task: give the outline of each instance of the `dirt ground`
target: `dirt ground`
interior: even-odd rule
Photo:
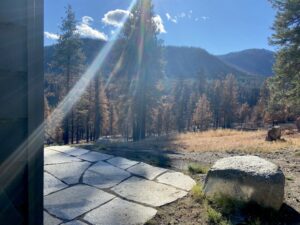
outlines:
[[[286,176],[285,199],[285,203],[280,211],[281,217],[279,222],[269,224],[300,224],[300,154],[299,156],[300,151],[291,151],[287,150],[283,152],[253,154],[269,160],[280,166]],[[182,224],[186,225],[207,224],[207,219],[200,215],[204,207],[196,203],[190,195],[185,198],[174,203],[161,208],[156,217],[152,220],[150,224]],[[236,152],[227,153],[213,152],[203,152],[199,153],[183,152],[180,155],[172,156],[172,167],[181,170],[186,171],[185,167],[193,161],[205,166],[210,166],[217,160],[221,158],[230,156],[243,155],[242,153]],[[206,175],[194,175],[193,178],[203,184]],[[265,223],[260,223],[265,225]]]
[[[129,146],[117,146],[111,145],[108,147],[103,147],[103,145],[86,145],[83,147],[125,157],[135,160],[139,160],[154,165],[181,171],[188,173],[187,169],[188,165],[194,163],[209,167],[219,159],[226,157],[240,155],[245,155],[249,154],[259,156],[269,160],[280,166],[284,173],[286,178],[285,197],[285,203],[280,212],[280,220],[275,223],[258,223],[263,225],[272,224],[281,224],[300,225],[300,149],[285,147],[274,151],[274,149],[270,152],[265,151],[253,152],[238,150],[214,151],[191,151],[166,149],[162,150],[159,148],[143,149],[142,147],[136,148]],[[179,224],[185,225],[200,224],[208,224],[204,213],[205,209],[202,205],[194,201],[190,194],[184,198],[158,209],[158,214],[148,224],[166,225]],[[206,176],[203,174],[192,175],[194,179],[202,185]],[[249,223],[254,225],[255,223]]]

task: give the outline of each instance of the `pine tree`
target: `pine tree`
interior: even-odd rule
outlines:
[[[187,128],[189,116],[190,115],[189,111],[190,95],[190,91],[187,84],[182,80],[179,80],[176,85],[175,88],[174,95],[175,101],[174,99],[173,109],[175,117],[175,121],[176,127],[178,132],[184,132]]]
[[[99,75],[96,75],[94,81],[95,95],[94,99],[95,99],[94,103],[95,115],[94,124],[95,128],[94,130],[95,136],[95,140],[98,140],[100,136],[101,132],[101,126],[102,126],[101,122],[100,101],[100,87],[99,89],[100,84],[99,81],[100,83]]]
[[[106,91],[104,87],[102,81],[100,84],[99,98],[100,102],[99,101],[100,119],[100,124],[101,128],[100,131],[100,135],[108,135],[109,131],[109,101],[107,97]]]
[[[60,100],[69,93],[70,90],[78,78],[79,75],[82,70],[84,58],[81,48],[81,41],[78,33],[76,27],[76,22],[75,15],[70,5],[68,5],[66,9],[66,17],[62,19],[62,23],[60,28],[61,32],[56,48],[55,61],[55,65],[61,75],[62,79],[61,85],[60,89],[64,89],[64,95],[60,97]],[[68,144],[70,139],[69,135],[71,134],[71,138],[72,144],[74,140],[73,138],[74,132],[74,112],[72,108],[70,115],[66,112],[64,123],[64,135],[63,133],[64,144]],[[71,133],[70,131],[70,119],[71,120]]]
[[[209,91],[209,99],[211,104],[211,108],[213,115],[213,123],[215,128],[217,128],[221,126],[221,122],[223,99],[223,95],[222,82],[219,80],[214,80],[210,86]]]
[[[237,96],[238,91],[237,86],[237,82],[235,78],[232,74],[228,74],[223,82],[223,99],[222,103],[223,123],[223,128],[232,128],[233,122],[236,120],[237,112],[238,101]]]
[[[271,95],[271,99],[279,105],[284,106],[293,110],[295,114],[300,114],[300,22],[300,0],[271,0],[273,6],[277,11],[276,18],[273,27],[274,33],[271,39],[271,43],[279,48],[279,50],[276,55],[276,62],[274,67],[275,77],[271,79],[270,85]],[[276,106],[277,110],[281,108]]]
[[[162,52],[161,43],[157,37],[158,33],[156,25],[152,18],[154,17],[152,1],[150,0],[141,0],[137,1],[132,11],[132,16],[130,16],[124,26],[123,32],[120,36],[121,42],[125,45],[124,50],[122,68],[122,76],[128,79],[121,85],[125,85],[128,87],[126,91],[131,94],[132,101],[128,101],[132,104],[131,108],[132,116],[132,135],[134,142],[145,138],[146,134],[146,121],[152,108],[154,108],[157,103],[157,92],[158,94],[157,84],[160,78],[162,78]]]
[[[243,129],[244,124],[248,121],[250,120],[251,110],[249,105],[247,104],[249,103],[243,103],[239,108],[238,113],[239,119],[242,127]]]
[[[208,100],[206,95],[204,93],[199,99],[196,105],[193,116],[193,122],[194,126],[195,126],[202,131],[205,130],[207,130],[209,128],[212,121],[212,114],[210,106],[210,102]]]
[[[118,130],[117,126],[118,122],[118,116],[117,114],[115,105],[111,102],[110,101],[109,108],[109,133],[110,135],[114,135],[116,134]]]

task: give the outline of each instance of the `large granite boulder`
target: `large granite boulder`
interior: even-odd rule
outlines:
[[[222,160],[217,161],[209,171],[206,178],[204,189],[205,194],[209,197],[222,196],[231,198],[243,201],[247,203],[250,202],[254,202],[263,207],[279,210],[283,202],[284,196],[285,176],[278,166],[266,160],[256,156],[237,156],[220,159]]]

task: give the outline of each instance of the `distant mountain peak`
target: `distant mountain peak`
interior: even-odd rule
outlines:
[[[250,49],[238,52],[231,53],[220,56],[213,55],[203,49],[195,47],[173,46],[164,46],[164,53],[166,64],[165,72],[167,77],[171,79],[196,79],[199,75],[201,73],[211,80],[216,79],[223,79],[226,75],[231,74],[235,75],[236,78],[242,82],[252,80],[252,81],[257,80],[261,81],[267,76],[272,75],[272,66],[274,62],[274,53],[264,49]],[[86,56],[87,64],[91,63],[94,58],[105,44],[105,41],[90,39],[82,39],[83,43],[83,51]],[[49,65],[53,59],[54,55],[54,46],[45,46],[45,72],[51,72]],[[114,60],[118,58],[118,52],[111,52],[109,59],[110,63],[105,63],[103,70],[108,73],[115,64]]]
[[[275,60],[275,53],[269,50],[265,49],[246,49],[248,50],[237,51],[239,52],[234,52],[223,55],[219,55],[218,57],[222,60],[229,65],[234,67],[245,72],[256,75],[265,76],[265,77],[272,76],[273,74],[272,68],[274,64]]]

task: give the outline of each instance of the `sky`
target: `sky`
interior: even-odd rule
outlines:
[[[166,45],[187,46],[200,47],[213,54],[219,55],[251,48],[260,48],[274,50],[274,47],[268,44],[268,39],[272,33],[272,26],[274,19],[276,13],[268,0],[153,0],[155,16],[153,19],[156,24],[159,35]],[[73,7],[78,22],[77,29],[81,36],[105,40],[110,40],[118,27],[122,26],[122,20],[131,14],[127,10],[132,0],[45,0],[45,19],[44,23],[45,39],[45,45],[50,45],[56,43],[59,33],[59,27],[65,12],[65,6],[69,4]]]

